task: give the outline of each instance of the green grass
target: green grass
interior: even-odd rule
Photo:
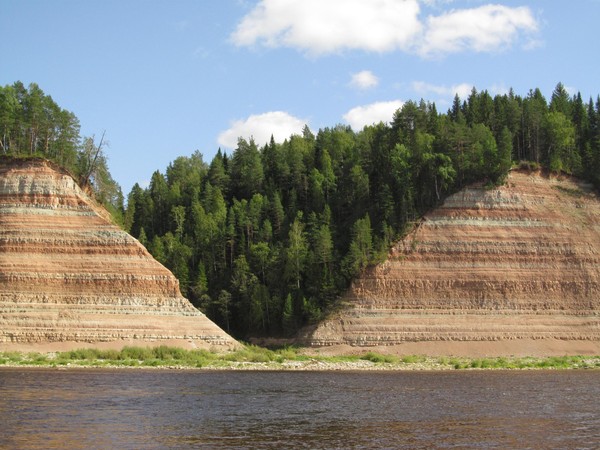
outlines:
[[[414,364],[423,363],[428,359],[423,356],[417,355],[406,355],[401,358],[401,362],[405,364]]]
[[[472,369],[581,369],[600,368],[600,356],[562,356],[560,357],[532,358],[534,357],[510,358],[503,357],[493,358],[439,358],[438,363],[443,367],[451,367],[457,370]]]
[[[246,366],[274,369],[285,368],[284,363],[298,362],[300,367],[314,363],[323,363],[350,369],[364,366],[365,361],[372,364],[368,366],[373,368],[446,370],[501,369],[581,369],[600,368],[600,356],[568,356],[541,358],[526,357],[522,358],[505,357],[489,358],[428,357],[416,355],[397,356],[368,352],[361,355],[350,355],[328,356],[303,354],[302,349],[297,347],[286,347],[275,349],[270,349],[252,345],[245,345],[238,350],[227,353],[217,353],[204,350],[186,350],[175,347],[161,346],[153,348],[141,347],[125,347],[121,350],[103,350],[86,348],[65,352],[45,354],[41,353],[0,352],[0,366],[78,367],[140,367],[221,368],[225,369]]]
[[[399,358],[395,356],[387,355],[383,355],[372,352],[368,352],[361,356],[360,359],[369,361],[377,364],[380,363],[396,364],[399,362]]]
[[[572,188],[566,187],[559,185],[553,186],[555,189],[560,191],[568,195],[576,198],[580,198],[585,196],[586,194],[581,189],[577,188]]]

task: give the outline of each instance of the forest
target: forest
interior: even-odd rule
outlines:
[[[579,176],[600,188],[600,96],[585,103],[580,94],[569,95],[562,83],[557,83],[549,101],[535,88],[523,97],[512,92],[493,96],[474,88],[466,100],[456,96],[448,112],[438,113],[435,103],[408,101],[385,123],[374,124],[356,132],[344,124],[312,132],[308,127],[279,144],[272,140],[263,146],[242,138],[231,155],[219,150],[209,163],[199,152],[174,159],[163,172],[155,171],[147,188],[134,184],[124,207],[121,191],[110,175],[100,139],[79,137],[79,123],[73,114],[60,108],[33,83],[26,89],[20,82],[0,88],[0,153],[8,156],[37,155],[57,161],[90,186],[98,199],[112,211],[115,221],[134,236],[179,279],[183,295],[234,337],[291,335],[302,326],[319,320],[336,306],[340,295],[367,266],[384,260],[392,243],[417,224],[423,213],[442,202],[446,196],[475,181],[491,187],[502,183],[513,165]]]

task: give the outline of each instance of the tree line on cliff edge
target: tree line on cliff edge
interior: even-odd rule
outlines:
[[[103,134],[98,141],[95,136],[85,137],[80,136],[80,123],[75,114],[62,108],[34,82],[26,88],[21,81],[0,88],[0,155],[7,157],[42,157],[53,161],[68,170],[83,188],[90,188],[96,199],[108,209],[118,223],[122,223],[123,205],[123,195],[119,186],[111,176],[103,148],[106,144]]]
[[[307,127],[280,144],[272,140],[260,148],[253,140],[240,139],[231,156],[219,150],[209,164],[199,152],[173,160],[163,173],[156,171],[146,189],[134,184],[124,208],[118,185],[107,194],[103,186],[112,184],[103,154],[101,161],[109,182],[103,182],[101,172],[89,180],[127,231],[140,240],[154,257],[170,269],[180,281],[182,293],[213,320],[236,337],[289,335],[306,323],[317,321],[332,307],[353,278],[370,265],[384,259],[391,244],[406,232],[423,213],[441,202],[445,196],[472,182],[501,183],[514,161],[530,161],[539,166],[580,176],[600,187],[600,99],[583,103],[580,93],[571,97],[560,82],[553,92],[549,103],[537,88],[523,98],[512,92],[492,97],[488,92],[474,89],[464,102],[457,95],[447,113],[438,113],[434,103],[409,101],[394,113],[389,124],[380,123],[356,132],[344,125],[319,130],[316,135]],[[55,106],[34,112],[30,96],[41,97],[49,106],[54,103],[32,84],[27,91],[17,83],[0,90],[0,129],[3,154],[17,155],[38,153],[68,167],[76,174],[86,173],[91,155],[99,146],[79,136],[76,116]]]

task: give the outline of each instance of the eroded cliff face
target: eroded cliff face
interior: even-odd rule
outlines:
[[[587,187],[569,179],[548,178],[539,174],[512,171],[505,186],[495,189],[469,188],[449,197],[441,207],[429,213],[410,235],[393,247],[386,262],[370,269],[354,282],[344,299],[346,306],[338,313],[315,328],[304,331],[301,340],[314,346],[345,344],[356,346],[392,345],[420,341],[486,341],[547,339],[600,341],[600,201]]]
[[[85,195],[70,176],[45,160],[5,163],[0,168],[0,348],[7,343],[58,343],[71,342],[84,343],[113,342],[125,345],[151,345],[160,344],[185,346],[189,348],[217,346],[223,348],[235,346],[235,341],[181,296],[177,279],[150,255],[138,241],[109,222],[106,212]]]

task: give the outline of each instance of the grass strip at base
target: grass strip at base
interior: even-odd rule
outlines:
[[[329,369],[344,370],[366,369],[379,370],[451,370],[498,369],[583,369],[600,368],[600,356],[568,356],[537,358],[531,357],[466,358],[452,357],[430,357],[418,355],[396,356],[369,352],[359,355],[344,355],[334,356],[306,355],[300,347],[287,347],[276,349],[270,349],[253,345],[244,345],[241,349],[226,353],[220,353],[203,350],[187,350],[176,347],[163,346],[153,347],[125,347],[120,350],[105,350],[85,348],[70,351],[53,353],[23,352],[0,352],[0,366],[64,367],[158,367],[231,369],[243,367],[250,369],[306,369],[325,370]]]

